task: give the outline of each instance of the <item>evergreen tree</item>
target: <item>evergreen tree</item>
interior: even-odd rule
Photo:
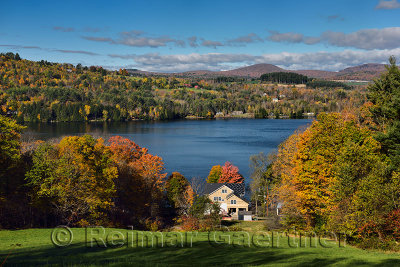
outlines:
[[[377,140],[381,142],[383,152],[388,154],[392,161],[393,168],[398,168],[400,161],[400,71],[396,64],[396,59],[392,56],[389,60],[390,65],[386,66],[387,72],[383,74],[380,79],[376,80],[373,84],[369,86],[369,93],[368,98],[373,104],[370,110],[372,112],[374,121],[382,131],[377,134]]]

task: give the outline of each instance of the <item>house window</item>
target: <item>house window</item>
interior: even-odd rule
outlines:
[[[222,189],[222,193],[227,193],[227,190],[226,189]]]
[[[236,204],[236,200],[231,200],[231,204]]]
[[[221,201],[221,197],[214,197],[214,201]]]
[[[221,201],[221,197],[220,196],[218,200]]]

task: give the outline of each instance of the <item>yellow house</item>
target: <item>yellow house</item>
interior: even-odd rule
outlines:
[[[205,189],[205,194],[207,194],[211,201],[219,203],[221,208],[221,213],[229,215],[233,218],[239,219],[238,218],[239,211],[248,211],[249,207],[249,203],[244,199],[245,191],[245,187],[244,183],[239,184],[227,183],[207,183]]]

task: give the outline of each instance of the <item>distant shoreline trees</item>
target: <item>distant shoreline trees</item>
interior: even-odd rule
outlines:
[[[297,88],[275,83],[267,85],[259,80],[253,80],[237,77],[194,77],[184,78],[157,76],[141,76],[134,73],[129,74],[126,70],[110,71],[98,66],[86,66],[63,63],[54,63],[42,60],[37,62],[26,60],[13,53],[0,54],[0,114],[16,119],[20,123],[40,122],[103,121],[164,120],[182,119],[187,117],[202,118],[211,118],[233,114],[245,114],[247,118],[301,118],[302,113],[338,112],[345,105],[359,106],[367,98],[362,90],[354,90],[338,95],[337,88],[325,87],[313,89],[301,87]],[[296,74],[290,82],[304,82],[305,78]],[[284,77],[290,78],[288,73],[283,73]]]

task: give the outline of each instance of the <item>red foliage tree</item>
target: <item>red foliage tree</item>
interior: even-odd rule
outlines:
[[[239,168],[233,165],[229,162],[226,162],[221,171],[221,176],[218,182],[221,183],[242,183],[244,182],[244,178],[239,172]]]
[[[397,210],[394,210],[390,213],[389,214],[386,219],[386,223],[385,224],[387,233],[393,235],[393,238],[394,236],[396,240],[400,240],[400,209],[395,209]]]

